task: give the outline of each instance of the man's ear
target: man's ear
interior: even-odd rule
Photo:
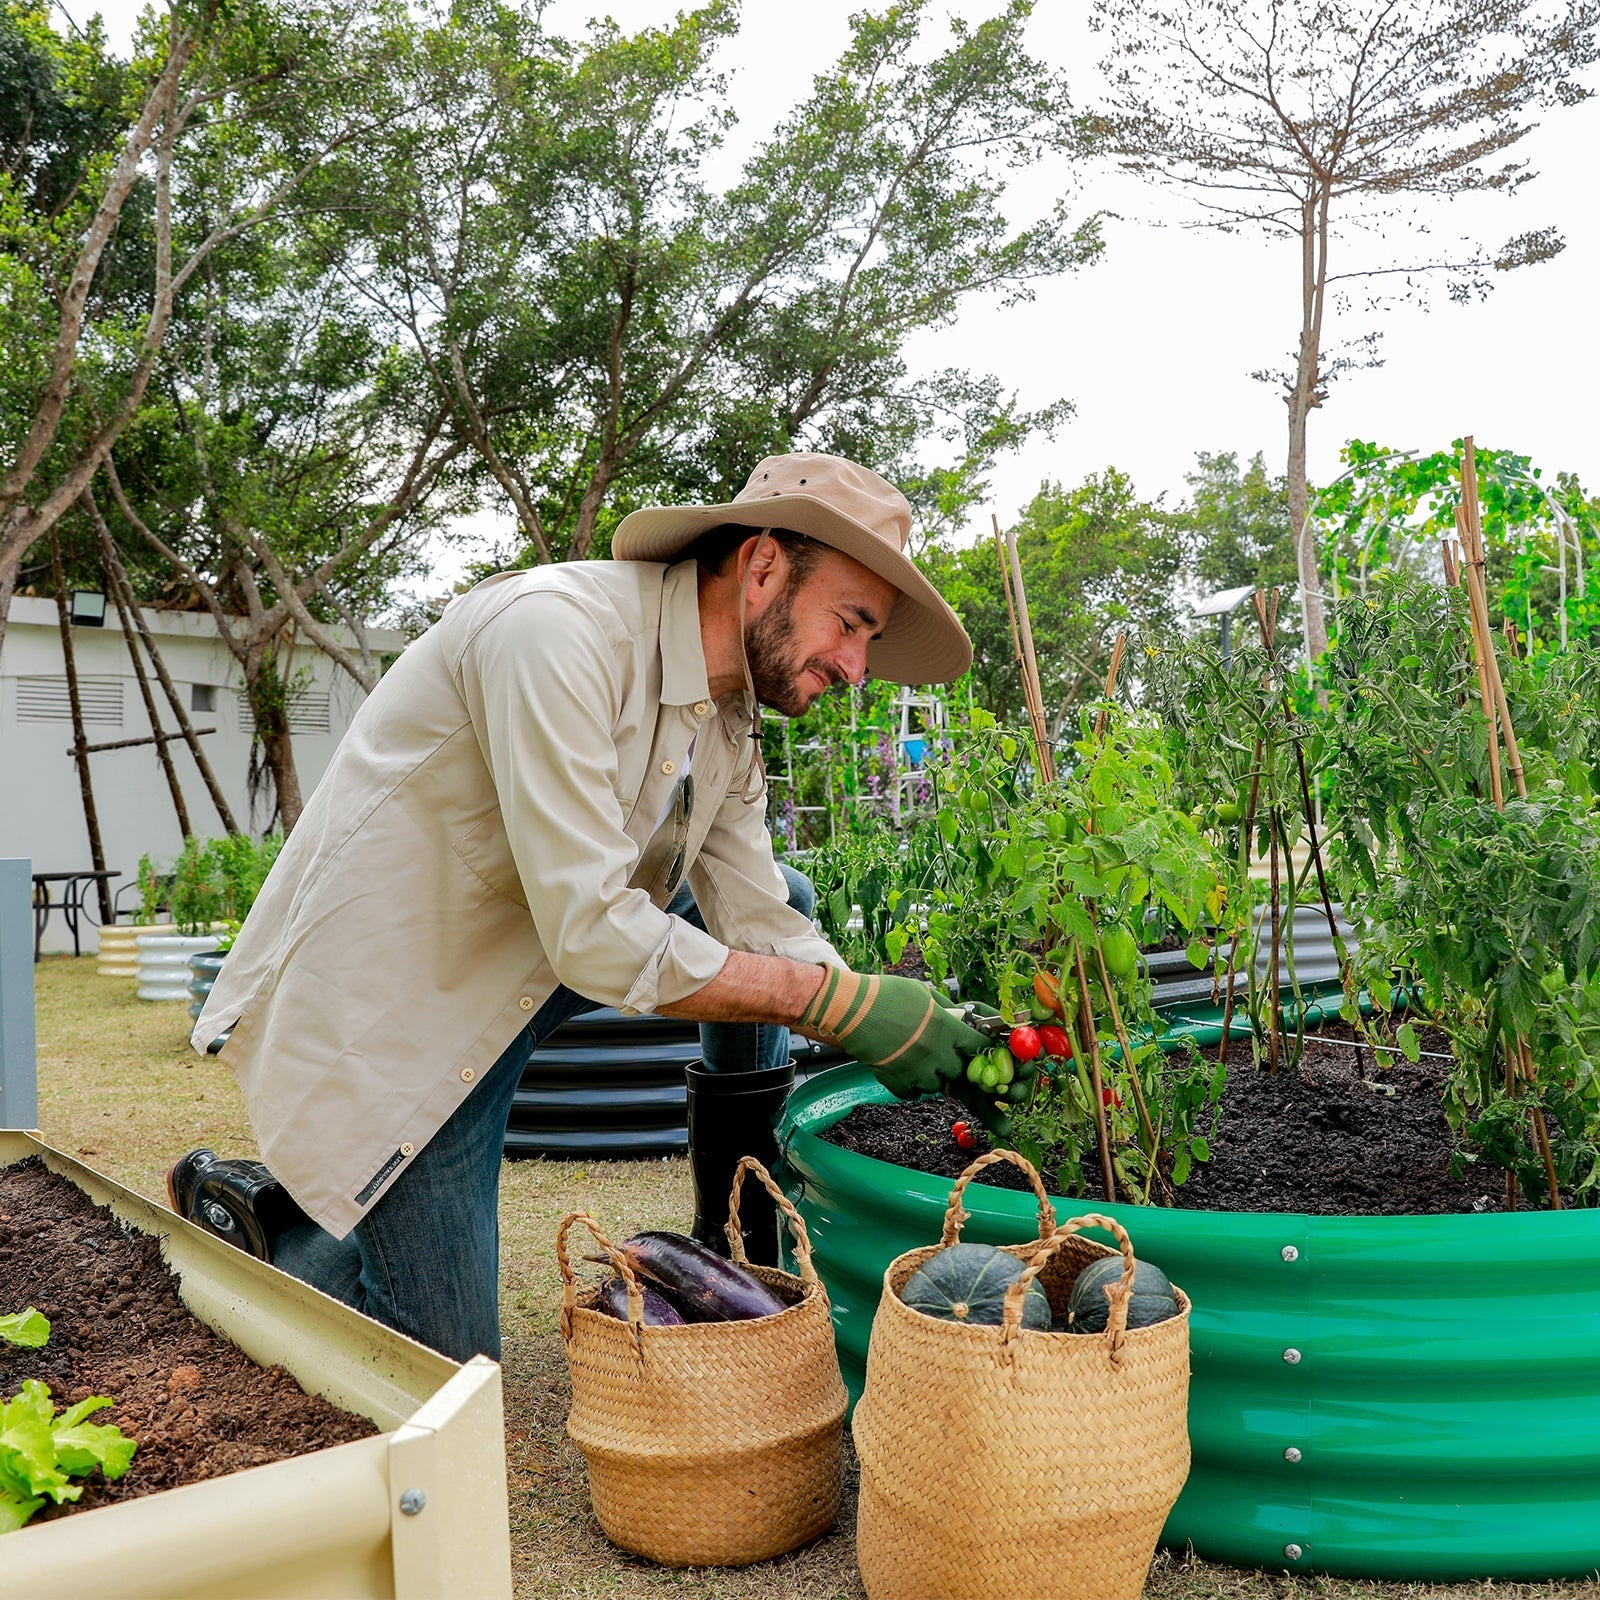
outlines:
[[[783,551],[779,543],[763,531],[756,539],[746,567],[746,585],[753,583],[756,590],[765,590],[774,586],[780,590],[786,567]]]

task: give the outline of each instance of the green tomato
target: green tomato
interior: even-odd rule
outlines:
[[[1050,812],[1045,819],[1045,826],[1047,834],[1052,839],[1061,840],[1066,838],[1068,830],[1068,820],[1061,812]]]
[[[1215,808],[1218,821],[1226,825],[1234,825],[1243,820],[1245,807],[1242,801],[1236,799],[1221,803]]]
[[[1101,938],[1101,950],[1108,969],[1114,976],[1125,977],[1134,971],[1138,963],[1138,950],[1132,935],[1121,927],[1108,930]]]
[[[1029,992],[1028,1009],[1035,1023],[1052,1023],[1057,1021],[1057,1013],[1042,1003],[1035,994]]]
[[[1020,1105],[1027,1103],[1032,1093],[1032,1087],[1030,1083],[1018,1080],[1011,1083],[1004,1090],[1002,1098],[1007,1104]]]
[[[1126,814],[1124,808],[1119,805],[1111,804],[1099,808],[1095,814],[1095,831],[1101,835],[1114,837],[1120,834],[1126,826]]]
[[[967,1080],[980,1088],[985,1086],[984,1080],[987,1073],[987,1054],[980,1054],[971,1058],[966,1069]]]
[[[1548,996],[1554,997],[1564,990],[1567,982],[1564,970],[1558,966],[1547,970],[1542,975],[1540,981],[1543,992]]]

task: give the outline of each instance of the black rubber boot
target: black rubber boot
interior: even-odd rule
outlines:
[[[695,1202],[692,1237],[725,1256],[731,1253],[725,1229],[732,1178],[742,1156],[754,1155],[771,1171],[778,1155],[775,1125],[794,1081],[794,1061],[779,1066],[747,1072],[712,1073],[695,1066],[686,1067],[689,1147]],[[780,1257],[776,1207],[762,1186],[747,1177],[740,1199],[741,1230],[750,1262],[775,1267]]]
[[[259,1259],[270,1262],[272,1240],[284,1227],[307,1221],[305,1214],[260,1161],[220,1159],[210,1150],[198,1149],[181,1158],[168,1173],[167,1192],[172,1208],[181,1216]]]

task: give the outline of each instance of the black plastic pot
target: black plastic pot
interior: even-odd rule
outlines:
[[[701,1057],[698,1024],[656,1015],[624,1017],[615,1009],[604,1008],[570,1019],[532,1054],[515,1095],[504,1142],[506,1155],[566,1158],[680,1156],[688,1151],[685,1068]],[[794,1035],[791,1042],[798,1080],[822,1068],[841,1064],[846,1057]]]

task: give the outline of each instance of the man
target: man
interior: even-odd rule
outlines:
[[[715,1241],[733,1163],[744,1150],[771,1150],[771,1124],[790,1082],[787,1028],[841,1045],[903,1096],[943,1088],[986,1043],[910,979],[853,974],[793,903],[810,892],[779,871],[764,824],[757,701],[796,717],[829,688],[873,674],[908,683],[947,681],[967,669],[972,650],[958,619],[905,555],[910,506],[883,478],[838,457],[799,453],[764,460],[731,504],[639,510],[617,528],[612,559],[496,575],[463,596],[396,662],[361,709],[275,865],[194,1028],[195,1049],[219,1051],[241,1084],[266,1165],[190,1152],[168,1177],[174,1209],[457,1360],[499,1351],[497,1189],[507,1111],[531,1049],[569,1016],[596,1003],[701,1021],[706,1059],[692,1081],[698,1233]]]

